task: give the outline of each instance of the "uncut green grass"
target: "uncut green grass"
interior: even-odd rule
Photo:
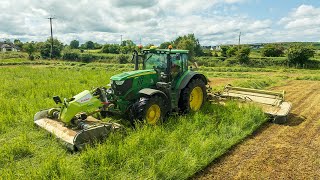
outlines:
[[[126,127],[127,135],[113,134],[104,143],[91,147],[80,153],[70,153],[52,136],[45,131],[34,126],[33,121],[33,115],[41,109],[55,106],[51,96],[56,95],[63,97],[69,97],[91,87],[104,86],[109,83],[110,76],[120,72],[103,68],[94,69],[87,67],[80,68],[76,67],[69,68],[53,67],[33,67],[19,66],[20,67],[0,68],[0,80],[1,84],[0,101],[0,177],[7,179],[131,179],[185,179],[191,176],[227,151],[231,147],[246,137],[267,120],[261,110],[255,107],[248,105],[241,107],[234,103],[229,103],[225,106],[215,105],[206,105],[200,112],[183,116],[172,116],[166,123],[156,126],[138,124],[136,130]]]

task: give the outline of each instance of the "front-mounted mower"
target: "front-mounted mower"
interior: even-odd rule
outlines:
[[[278,93],[231,87],[226,87],[225,91],[219,94],[212,94],[208,85],[208,79],[201,73],[194,71],[192,67],[188,67],[189,58],[187,50],[176,50],[169,47],[169,49],[161,49],[151,48],[133,52],[133,59],[135,63],[135,67],[134,71],[126,72],[112,76],[108,88],[103,87],[97,88],[91,91],[86,90],[76,95],[69,99],[62,99],[57,96],[53,98],[58,107],[43,110],[37,113],[34,118],[34,123],[52,133],[68,145],[68,147],[74,150],[82,149],[86,145],[105,138],[109,133],[122,128],[120,124],[112,123],[106,123],[98,120],[114,114],[122,115],[132,123],[136,120],[144,120],[150,124],[155,124],[166,119],[172,112],[185,113],[198,111],[207,99],[215,102],[230,98],[246,100],[263,104],[263,109],[270,109],[267,113],[272,115],[275,118],[286,117],[291,107],[290,103],[284,103],[284,96]],[[143,63],[139,65],[139,59]]]

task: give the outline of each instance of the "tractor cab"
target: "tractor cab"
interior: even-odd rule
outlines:
[[[141,51],[141,55],[138,55],[138,53],[134,53],[134,57],[136,60],[136,68],[134,69],[138,70],[138,57],[142,57],[143,61],[142,60],[143,64],[142,68],[145,70],[152,69],[154,69],[160,76],[161,81],[166,82],[170,82],[177,79],[188,70],[188,50],[172,50],[171,48],[167,49],[157,49],[154,47],[149,48],[151,49],[144,49]]]

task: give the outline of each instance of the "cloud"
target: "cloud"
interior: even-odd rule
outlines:
[[[119,43],[121,34],[124,39],[130,39],[137,43],[142,39],[142,44],[160,44],[161,42],[174,40],[177,36],[192,33],[199,39],[201,44],[207,45],[233,43],[237,42],[238,34],[241,30],[244,43],[261,42],[275,40],[275,36],[282,40],[287,40],[289,35],[274,29],[274,23],[268,19],[254,19],[256,18],[236,14],[239,3],[250,2],[246,0],[200,0],[196,1],[188,0],[126,0],[122,1],[114,0],[98,0],[93,2],[88,0],[26,0],[22,1],[14,0],[0,0],[0,41],[3,38],[17,38],[27,41],[44,41],[49,37],[50,33],[48,17],[52,16],[56,18],[53,22],[54,37],[56,37],[65,43],[69,43],[72,39],[77,39],[83,42],[90,40],[102,43]],[[301,5],[279,21],[278,25],[285,28],[290,31],[295,35],[296,28],[309,27],[304,33],[312,37],[314,33],[318,33],[320,25],[317,21],[320,21],[319,9],[312,6],[305,5]]]
[[[280,20],[279,23],[280,24],[285,25],[283,26],[287,29],[298,28],[302,28],[319,27],[320,23],[320,8],[315,8],[314,6],[308,5],[301,5],[290,13],[288,17],[285,17]]]
[[[218,4],[233,4],[243,2],[243,0],[205,0],[193,1],[177,0],[173,1],[165,0],[126,0],[122,1],[112,0],[106,1],[100,0],[93,2],[86,0],[71,0],[67,1],[61,0],[42,0],[34,1],[28,0],[24,1],[12,0],[2,0],[0,3],[0,38],[18,38],[30,40],[44,40],[50,35],[48,17],[54,16],[53,24],[54,36],[67,43],[76,38],[82,41],[92,40],[100,42],[118,43],[121,33],[125,39],[131,39],[138,42],[141,37],[144,43],[151,43],[158,44],[164,41],[168,41],[172,40],[178,35],[183,35],[189,33],[195,33],[200,36],[206,34],[207,29],[211,29],[217,33],[223,33],[224,22],[215,23],[216,18],[203,17],[202,15],[196,15],[200,12],[211,8]],[[225,22],[228,26],[227,31],[232,31],[236,29],[231,27],[234,23]],[[203,36],[198,38],[205,39]],[[222,17],[216,17],[222,19]]]
[[[284,17],[279,20],[278,25],[281,25],[284,29],[279,32],[274,32],[275,36],[288,41],[317,41],[319,37],[317,37],[320,33],[320,8],[315,7],[311,5],[307,5],[303,4],[298,7],[293,9],[288,15],[289,16]]]
[[[152,7],[156,5],[157,5],[158,2],[155,0],[124,0],[118,1],[120,0],[111,0],[111,3],[118,7],[136,7],[147,8]]]

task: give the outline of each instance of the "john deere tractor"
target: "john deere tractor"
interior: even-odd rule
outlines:
[[[62,99],[57,96],[53,98],[58,107],[41,111],[36,114],[34,120],[36,124],[53,133],[73,148],[82,148],[84,144],[105,137],[110,132],[121,127],[119,124],[111,123],[104,123],[98,120],[99,117],[103,118],[111,114],[119,114],[124,115],[131,123],[135,120],[144,120],[150,124],[155,124],[166,119],[171,112],[186,113],[199,110],[206,100],[207,94],[206,89],[207,79],[203,74],[193,71],[191,67],[188,67],[188,50],[161,49],[151,48],[133,52],[133,60],[135,64],[135,71],[126,72],[112,76],[108,88],[103,87],[97,88],[91,91],[86,90],[75,96],[69,99]],[[142,65],[138,63],[142,60]]]
[[[134,53],[135,65],[135,71],[127,72],[111,77],[111,87],[107,96],[107,98],[114,106],[108,110],[112,112],[117,112],[123,114],[128,114],[130,120],[135,119],[141,120],[145,119],[147,123],[154,124],[165,119],[172,111],[186,113],[190,111],[198,111],[206,99],[206,85],[208,81],[204,75],[193,71],[188,66],[188,50],[155,49],[151,49],[143,50],[140,56],[137,52]],[[140,71],[138,61],[139,57],[143,58],[142,68]]]
[[[209,93],[211,88],[207,88],[208,81],[206,77],[202,74],[193,70],[193,68],[188,66],[188,50],[176,50],[169,47],[169,49],[161,49],[151,48],[133,52],[133,60],[135,64],[135,71],[125,72],[111,77],[109,87],[100,87],[90,91],[86,90],[68,99],[66,97],[62,100],[59,96],[52,97],[58,107],[43,110],[37,113],[34,118],[34,123],[52,133],[64,142],[71,150],[81,149],[87,144],[103,139],[111,132],[121,129],[122,125],[115,123],[108,123],[98,120],[114,114],[121,114],[133,124],[135,120],[141,121],[145,120],[147,123],[155,125],[159,122],[164,121],[172,112],[183,113],[194,112],[199,110],[206,100],[212,101],[218,103],[228,99],[235,99],[244,102],[253,102],[259,105],[265,113],[269,115],[275,120],[285,120],[291,108],[291,103],[284,101],[284,92],[277,92],[243,88],[227,85],[223,92],[215,93]],[[138,63],[142,60],[142,64]]]

